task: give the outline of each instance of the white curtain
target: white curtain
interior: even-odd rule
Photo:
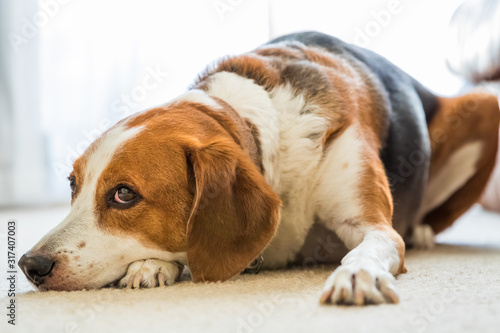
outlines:
[[[241,53],[269,40],[268,1],[212,0],[174,1],[146,0],[39,0],[1,0],[0,5],[0,98],[0,206],[44,204],[69,201],[67,177],[74,159],[104,130],[124,116],[163,103],[185,91],[187,87],[207,64],[223,55]],[[21,38],[22,43],[15,49],[11,42],[13,36]],[[25,38],[31,28],[32,36]]]
[[[40,106],[37,86],[38,82],[38,60],[34,55],[38,54],[39,40],[39,33],[22,27],[26,18],[32,16],[37,9],[38,5],[36,0],[17,1],[13,0],[3,0],[0,4],[0,148],[0,205],[12,205],[21,202],[28,204],[35,202],[46,202],[51,199],[46,190],[48,185],[45,176],[48,173],[44,138],[40,126]]]

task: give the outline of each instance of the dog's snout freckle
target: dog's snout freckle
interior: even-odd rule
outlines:
[[[86,246],[86,242],[84,241],[80,242],[77,246],[77,248],[80,248],[78,249],[85,247]]]

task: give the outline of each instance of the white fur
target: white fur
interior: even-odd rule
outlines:
[[[279,156],[278,168],[272,172],[274,176],[280,178],[273,183],[279,185],[273,189],[281,196],[283,203],[281,218],[282,222],[273,240],[264,253],[266,267],[283,267],[288,262],[295,259],[295,257],[300,250],[314,221],[315,204],[312,199],[315,185],[315,177],[323,154],[322,139],[328,125],[327,120],[314,113],[314,106],[306,103],[303,96],[294,92],[290,86],[286,85],[275,89],[270,94],[275,111],[278,117],[280,126],[279,133]]]
[[[458,150],[447,160],[445,164],[434,178],[429,183],[425,191],[420,215],[423,216],[428,212],[442,204],[455,192],[459,189],[476,173],[477,169],[476,165],[481,156],[483,146],[482,142],[477,141],[467,144]]]
[[[180,269],[176,264],[156,259],[149,259],[145,260],[141,260],[131,263],[128,268],[126,276],[121,279],[119,283],[120,287],[134,288],[136,289],[142,287],[150,288],[159,286],[172,285],[180,274]]]
[[[329,229],[334,230],[345,243],[348,248],[353,248],[353,244],[360,242],[361,234],[357,234],[355,229],[351,228],[349,224],[344,223],[345,221],[358,219],[362,211],[362,203],[359,198],[360,178],[363,171],[363,159],[362,144],[355,126],[351,126],[346,129],[342,135],[333,142],[326,153],[318,170],[316,179],[315,200],[317,204],[317,213],[320,219]]]
[[[413,228],[413,233],[410,242],[414,248],[419,249],[432,249],[435,245],[435,235],[430,225],[426,225],[422,224],[423,225],[418,225]]]
[[[346,129],[342,135],[334,141],[326,153],[318,170],[316,180],[317,186],[314,193],[317,206],[316,214],[327,228],[334,230],[350,251],[342,260],[342,264],[328,279],[325,284],[325,292],[334,291],[327,300],[335,303],[340,302],[362,304],[366,302],[379,303],[397,301],[397,294],[394,287],[394,277],[390,274],[396,274],[400,263],[399,254],[395,243],[386,232],[375,229],[364,223],[362,215],[363,204],[359,198],[359,190],[363,185],[360,181],[364,166],[363,153],[363,144],[359,136],[357,127],[353,125]]]
[[[201,90],[195,89],[190,90],[166,104],[166,106],[182,102],[190,102],[202,104],[207,105],[216,109],[220,109],[221,107],[217,102]]]
[[[342,259],[342,265],[364,268],[367,266],[383,270],[391,273],[394,275],[396,274],[400,263],[399,256],[395,242],[391,239],[387,233],[372,227],[359,227],[358,232],[363,235],[360,242]]]
[[[324,290],[325,293],[332,293],[323,301],[339,302],[351,304],[358,304],[392,302],[398,303],[399,299],[394,284],[395,279],[393,275],[397,273],[399,262],[399,258],[394,241],[390,239],[385,232],[375,230],[367,228],[361,228],[360,232],[365,235],[361,243],[352,250],[343,258],[342,263],[330,276],[325,283]]]
[[[117,279],[125,273],[129,264],[134,261],[153,257],[168,261],[179,261],[186,262],[186,253],[172,253],[152,248],[147,248],[132,237],[109,233],[98,226],[95,208],[96,190],[100,176],[109,164],[115,154],[125,142],[138,134],[143,129],[139,127],[126,129],[122,125],[113,128],[103,136],[89,158],[84,172],[85,178],[78,195],[73,204],[69,215],[56,227],[37,243],[30,252],[34,253],[42,247],[48,248],[53,254],[58,252],[66,254],[68,259],[63,263],[56,266],[66,267],[64,272],[70,276],[77,286],[84,285],[88,288],[99,287]],[[83,248],[78,245],[84,243]]]
[[[252,80],[237,75],[233,73],[223,72],[214,75],[210,81],[208,94],[223,99],[229,104],[243,117],[251,121],[259,130],[262,153],[262,161],[265,179],[281,197],[283,201],[283,207],[281,213],[281,224],[273,240],[264,253],[265,261],[265,267],[284,267],[288,261],[293,260],[300,249],[314,220],[314,204],[310,199],[313,190],[315,173],[322,155],[322,135],[327,131],[327,120],[317,115],[313,112],[303,112],[315,110],[313,105],[307,105],[303,96],[294,92],[292,88],[287,85],[278,87],[269,94]]]

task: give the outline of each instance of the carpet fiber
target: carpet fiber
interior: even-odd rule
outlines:
[[[6,324],[7,284],[4,278],[0,282],[3,312],[0,332],[242,332],[396,332],[401,333],[440,332],[498,332],[500,325],[500,215],[485,212],[476,206],[471,211],[447,231],[438,237],[439,244],[431,251],[408,251],[406,261],[409,272],[398,277],[397,284],[401,299],[400,304],[359,307],[335,306],[320,306],[318,301],[324,281],[333,270],[334,266],[321,267],[305,270],[266,271],[254,276],[246,275],[232,281],[222,283],[198,284],[186,281],[170,287],[141,290],[123,290],[109,289],[94,291],[62,292],[35,292],[22,275],[18,275],[17,323],[15,327]],[[1,221],[14,217],[19,219],[19,255],[30,247],[36,239],[65,214],[66,210],[54,209],[47,212],[0,212]],[[2,246],[5,247],[5,234],[2,234]],[[46,224],[39,221],[51,220]]]

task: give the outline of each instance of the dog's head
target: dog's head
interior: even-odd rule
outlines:
[[[54,229],[36,244],[20,261],[19,265],[31,281],[42,290],[70,290],[100,288],[122,277],[131,262],[142,259],[154,258],[188,264],[194,281],[221,281],[238,274],[264,249],[274,234],[278,224],[280,201],[265,180],[244,146],[233,122],[216,109],[225,108],[212,99],[210,105],[184,101],[175,102],[167,106],[150,110],[121,121],[96,140],[74,164],[74,169],[69,177],[72,196],[72,206],[69,215]]]

